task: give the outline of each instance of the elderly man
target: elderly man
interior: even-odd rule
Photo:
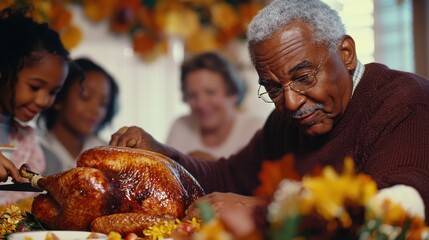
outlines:
[[[257,199],[249,196],[260,183],[257,176],[263,162],[279,159],[286,154],[293,154],[295,158],[295,168],[301,174],[309,173],[316,165],[330,165],[341,170],[345,156],[353,156],[357,171],[371,175],[382,190],[378,196],[387,196],[403,204],[408,211],[423,217],[429,214],[429,102],[429,81],[414,74],[392,70],[382,64],[374,63],[363,65],[358,60],[353,38],[345,33],[344,27],[337,13],[324,3],[316,0],[277,0],[262,10],[251,22],[248,32],[249,49],[252,61],[259,75],[259,98],[268,103],[274,103],[276,108],[268,118],[264,127],[258,132],[244,149],[229,158],[214,162],[197,161],[157,141],[139,127],[122,128],[112,136],[111,144],[152,150],[166,155],[180,163],[196,177],[208,194],[203,199],[211,202],[217,211],[221,212],[223,207],[238,204],[249,207],[259,203]]]

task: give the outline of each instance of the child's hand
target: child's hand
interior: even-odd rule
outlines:
[[[23,180],[20,175],[18,171],[18,170],[13,163],[13,162],[8,159],[0,152],[0,182],[4,182],[7,181],[8,177],[11,176],[14,180],[18,182],[22,182]]]

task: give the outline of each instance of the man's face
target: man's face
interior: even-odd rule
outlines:
[[[352,86],[352,75],[350,70],[354,70],[356,61],[349,63],[351,52],[355,60],[353,41],[349,38],[342,39],[341,42],[335,43],[336,51],[329,51],[328,46],[316,45],[312,39],[312,33],[306,24],[298,22],[282,27],[269,39],[259,43],[251,43],[250,47],[255,61],[255,68],[258,73],[260,82],[265,88],[269,92],[276,88],[280,88],[292,81],[300,81],[307,76],[315,78],[311,87],[302,91],[294,91],[289,86],[285,87],[283,92],[274,102],[276,109],[300,128],[307,136],[316,136],[325,134],[332,130],[334,123],[338,121],[345,110],[351,96]],[[348,43],[344,45],[342,41],[351,41],[352,44]],[[352,49],[343,50],[344,46],[348,48],[352,45]]]

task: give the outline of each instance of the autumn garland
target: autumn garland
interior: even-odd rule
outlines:
[[[181,0],[70,0],[66,1],[60,0],[6,0],[0,2],[0,10],[13,4],[22,5],[30,2],[35,6],[34,18],[41,22],[46,22],[59,33],[65,47],[70,50],[77,46],[84,38],[80,27],[73,23],[73,13],[69,7],[73,4],[81,8],[86,18],[93,22],[109,21],[109,32],[118,35],[128,35],[134,51],[145,61],[151,61],[162,55],[167,53],[168,39],[173,36],[182,39],[187,53],[195,53],[212,50],[225,50],[230,43],[238,39],[244,39],[248,24],[258,11],[266,5],[267,0],[244,0],[240,1],[214,0],[185,1]]]

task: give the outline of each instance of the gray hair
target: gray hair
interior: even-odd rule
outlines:
[[[281,27],[296,21],[301,21],[307,23],[313,31],[313,35],[315,43],[329,44],[337,41],[345,35],[345,28],[337,12],[326,4],[318,0],[275,0],[259,12],[253,19],[249,25],[247,35],[248,42],[257,43],[263,41],[269,38]]]

